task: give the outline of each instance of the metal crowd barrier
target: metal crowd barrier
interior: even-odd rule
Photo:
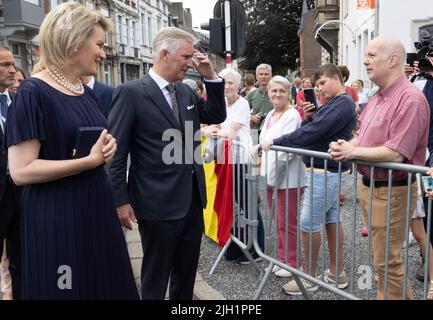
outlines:
[[[349,202],[347,198],[344,205],[340,207],[340,200],[338,196],[337,219],[343,214],[342,226],[345,230],[344,251],[344,267],[349,283],[347,288],[339,289],[336,284],[328,283],[323,280],[324,272],[328,267],[328,252],[325,238],[325,213],[323,217],[321,233],[321,246],[316,268],[322,273],[314,277],[302,271],[299,256],[308,261],[308,269],[311,268],[312,233],[309,234],[309,257],[304,257],[300,237],[300,223],[302,200],[301,186],[298,182],[297,192],[298,200],[297,206],[296,267],[290,266],[277,258],[277,204],[275,196],[272,204],[268,206],[267,191],[267,178],[258,172],[257,164],[249,160],[246,164],[247,171],[246,175],[233,175],[233,192],[240,196],[234,202],[232,233],[230,239],[220,253],[209,274],[214,273],[230,243],[234,242],[252,263],[255,269],[260,273],[261,279],[254,297],[259,299],[275,265],[289,272],[298,285],[305,299],[314,298],[314,293],[307,292],[300,278],[306,280],[345,299],[374,299],[376,295],[371,248],[371,232],[374,180],[370,179],[368,219],[366,222],[368,230],[368,238],[363,238],[358,230],[362,224],[357,203],[358,177],[357,169],[358,165],[368,166],[372,177],[375,168],[383,168],[388,170],[388,184],[386,240],[384,287],[384,299],[387,299],[389,262],[392,174],[395,170],[408,172],[407,185],[411,186],[416,174],[425,174],[429,168],[399,163],[352,161],[348,183],[342,184],[342,175],[348,175],[342,172],[341,162],[338,169],[338,192],[341,193],[342,187],[348,189],[351,185],[353,191],[351,212],[346,212],[345,207]],[[272,146],[271,150],[275,151],[275,166],[278,170],[277,176],[289,179],[289,175],[284,175],[284,171],[288,172],[289,160],[293,157],[300,159],[299,170],[310,172],[310,192],[313,191],[313,172],[314,159],[324,159],[324,187],[327,183],[329,154],[309,150]],[[405,236],[406,242],[402,255],[404,269],[403,296],[406,298],[408,278],[413,287],[417,288],[416,280],[409,276],[409,258],[421,260],[418,251],[410,253],[409,242],[409,231],[412,214],[411,207],[410,187],[408,187],[407,198]],[[421,294],[414,294],[414,299],[426,299],[428,290],[428,268],[431,227],[426,230],[425,248],[424,281]],[[286,262],[288,255],[288,213],[289,203],[288,190],[286,189],[284,253]],[[263,251],[259,246],[258,237],[259,213],[265,221],[265,246]],[[252,247],[261,258],[269,263],[265,272],[255,261],[249,252]],[[336,276],[343,270],[339,270],[339,228],[337,228],[336,240]],[[428,203],[427,226],[431,226],[431,199]],[[305,157],[309,158],[310,168],[305,169],[302,163]],[[324,190],[324,214],[326,211],[327,203],[326,186]],[[242,165],[233,160],[233,166],[239,169]],[[239,149],[243,147],[234,141],[233,148]],[[282,152],[285,156],[285,161],[278,160]],[[275,184],[274,195],[281,181],[281,179]],[[313,205],[313,198],[311,193],[310,198],[310,209]],[[362,242],[367,242],[366,249],[362,247]],[[269,156],[265,152],[264,157]]]

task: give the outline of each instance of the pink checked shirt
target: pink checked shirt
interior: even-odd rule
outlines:
[[[430,113],[427,101],[423,93],[418,89],[403,75],[389,87],[383,91],[379,91],[375,97],[371,99],[359,119],[356,133],[357,141],[357,146],[364,147],[372,147],[385,146],[398,152],[406,158],[404,163],[419,165],[425,165]],[[377,168],[375,171],[375,180],[388,180],[388,169]],[[406,179],[407,174],[400,171],[393,171],[393,180],[399,180]],[[359,166],[358,171],[364,176],[370,178],[370,167],[364,166]]]

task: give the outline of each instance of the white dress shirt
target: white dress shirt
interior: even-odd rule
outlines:
[[[163,93],[165,98],[167,101],[171,109],[173,109],[172,102],[172,100],[169,92],[166,87],[170,83],[155,72],[154,71],[152,67],[149,71],[149,75],[157,84]],[[216,78],[218,79],[210,80],[204,79],[206,83],[207,82],[211,82],[215,83],[222,82],[222,78]]]

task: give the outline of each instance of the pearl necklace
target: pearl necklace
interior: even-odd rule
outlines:
[[[84,88],[82,82],[79,80],[75,83],[70,82],[57,68],[53,67],[51,69],[49,68],[46,69],[51,78],[60,85],[71,92],[78,95],[82,95],[84,92]]]

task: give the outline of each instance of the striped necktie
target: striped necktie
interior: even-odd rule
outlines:
[[[179,124],[181,123],[180,118],[178,105],[175,92],[174,85],[175,84],[168,84],[166,87],[170,94],[172,101],[172,107],[175,117]]]
[[[0,94],[0,98],[1,114],[6,120],[8,110],[7,97],[5,94]]]

